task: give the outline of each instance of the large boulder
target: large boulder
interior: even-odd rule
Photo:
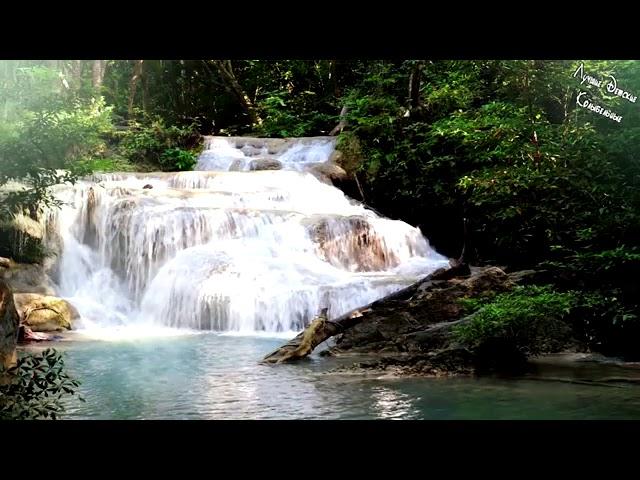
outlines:
[[[309,171],[317,177],[324,181],[326,179],[332,182],[335,181],[344,181],[347,177],[347,172],[343,168],[338,165],[331,163],[319,163],[313,165],[309,167]]]
[[[14,294],[15,305],[19,315],[21,323],[29,327],[36,332],[43,332],[69,330],[73,328],[74,321],[79,318],[79,314],[75,307],[65,300],[57,297],[30,293],[21,293],[19,294]]]
[[[360,353],[387,352],[426,352],[448,347],[451,340],[451,331],[464,314],[463,306],[459,299],[471,297],[478,297],[511,289],[514,284],[506,273],[497,267],[490,266],[481,268],[473,268],[469,275],[445,279],[430,280],[422,283],[408,299],[391,299],[380,304],[364,313],[365,320],[338,337],[331,353],[356,352]]]
[[[14,365],[17,359],[16,354],[16,348],[18,333],[19,321],[19,317],[15,307],[13,292],[6,282],[0,280],[0,367],[8,368]]]
[[[281,170],[282,166],[281,162],[275,159],[269,158],[257,158],[259,159],[252,160],[249,165],[249,169],[252,171],[263,170]]]

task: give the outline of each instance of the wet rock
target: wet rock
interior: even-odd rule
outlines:
[[[252,145],[245,145],[239,149],[243,152],[244,156],[255,156],[259,155],[264,154],[264,149],[262,148],[258,148]]]
[[[259,159],[252,160],[249,165],[249,169],[252,171],[265,170],[281,170],[282,166],[281,162],[275,159],[269,158],[257,158]]]
[[[341,167],[336,164],[330,163],[319,163],[321,164],[316,164],[309,167],[308,170],[317,177],[318,177],[322,180],[326,179],[332,182],[335,181],[344,181],[348,176],[346,171]]]
[[[242,171],[243,167],[243,162],[241,159],[237,159],[233,161],[229,168],[229,171]]]
[[[386,247],[382,237],[375,232],[366,218],[357,216],[332,218],[322,217],[312,217],[305,221],[311,236],[318,247],[318,256],[337,267],[352,271],[379,271],[395,267],[399,264],[399,260],[390,249]]]
[[[14,295],[15,306],[20,318],[21,323],[29,327],[35,332],[43,332],[69,330],[73,328],[73,324],[79,317],[79,312],[68,302],[60,298],[52,296],[29,293],[19,293]]]

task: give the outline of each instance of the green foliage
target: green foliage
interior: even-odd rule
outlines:
[[[637,263],[640,262],[640,253],[637,248],[630,248],[623,246],[616,247],[618,248],[599,251],[594,251],[574,252],[563,262],[547,262],[543,265],[566,269],[596,276],[604,273],[619,269],[623,265],[633,262]],[[583,236],[589,234],[582,232]]]
[[[259,106],[264,122],[256,128],[256,134],[267,137],[294,137],[309,136],[324,129],[328,129],[331,124],[337,121],[337,115],[307,110],[298,103],[305,104],[303,96],[313,96],[315,92],[302,92],[302,97],[295,96],[285,90],[270,93],[260,101]]]
[[[526,287],[517,287],[512,291],[499,294],[493,299],[467,300],[465,306],[475,311],[470,317],[470,321],[457,327],[455,333],[460,341],[475,347],[497,338],[510,343],[517,349],[528,355],[536,355],[543,351],[547,342],[566,333],[561,320],[568,315],[576,302],[575,293],[561,293],[553,290],[551,286],[528,286]]]
[[[577,337],[592,349],[607,355],[618,355],[630,360],[640,360],[640,351],[637,346],[640,338],[640,316],[636,298],[634,306],[623,300],[625,294],[619,289],[609,289],[581,292],[574,312],[573,329]]]
[[[186,149],[194,149],[198,144],[200,137],[196,130],[194,125],[183,127],[173,125],[168,127],[161,118],[148,118],[141,122],[134,120],[130,121],[127,129],[119,133],[120,143],[119,147],[121,154],[131,162],[156,165],[165,170],[187,170],[192,168],[197,157],[195,152]]]
[[[622,303],[620,297],[620,293],[615,291],[597,292],[583,292],[580,296],[579,306],[589,311],[591,319],[586,319],[585,324],[587,328],[592,327],[591,323],[597,318],[606,322],[615,327],[617,325],[623,326],[629,322],[634,322],[638,320],[638,315]]]
[[[98,158],[78,161],[73,165],[73,169],[76,174],[80,176],[87,175],[94,172],[131,172],[144,170],[140,164],[134,164],[121,157],[115,156],[105,158]]]
[[[351,132],[347,131],[340,134],[336,145],[336,149],[340,154],[339,164],[349,174],[353,174],[359,170],[363,160],[362,155],[362,149],[358,137]]]
[[[534,285],[525,287],[516,287],[513,291],[492,296],[459,300],[470,317],[470,322],[457,327],[456,334],[460,341],[475,347],[496,340],[506,341],[526,355],[535,355],[547,350],[550,345],[561,345],[570,328],[572,337],[588,348],[609,355],[618,355],[634,360],[640,358],[640,352],[636,344],[640,338],[640,318],[637,305],[631,305],[623,301],[624,295],[620,290],[609,288],[583,291],[571,290],[560,292],[549,285],[539,286]]]
[[[575,95],[581,84],[572,76],[579,62],[537,61],[435,61],[424,64],[421,106],[409,112],[402,87],[407,85],[412,62],[372,64],[364,78],[350,90],[344,100],[350,108],[350,127],[362,144],[364,181],[368,201],[378,210],[418,225],[440,251],[454,257],[460,252],[463,217],[468,221],[467,253],[476,261],[528,266],[552,256],[553,249],[615,248],[622,238],[636,244],[640,232],[638,143],[630,143],[638,127],[632,122],[623,127],[575,106]],[[618,82],[633,86],[640,63],[620,63]],[[587,62],[585,68],[594,75],[605,74],[619,65],[615,62]],[[620,103],[619,110],[633,120],[637,112]],[[585,243],[584,232],[592,235]]]
[[[0,371],[0,420],[57,419],[66,411],[62,400],[69,395],[76,395],[79,382],[69,377],[65,370],[64,361],[61,354],[52,349],[46,349],[42,353],[23,356],[19,358],[16,366],[6,371]],[[83,397],[77,397],[83,402]]]
[[[42,99],[36,110],[24,111],[13,122],[6,125],[0,141],[0,186],[16,178],[23,186],[9,193],[4,197],[0,211],[0,217],[7,219],[17,211],[27,210],[33,218],[42,207],[56,206],[58,203],[51,194],[50,187],[59,183],[74,182],[77,177],[73,170],[76,162],[90,160],[102,156],[107,148],[106,138],[112,133],[112,127],[110,117],[111,108],[105,105],[104,99],[91,99],[87,102],[74,100],[67,103],[55,98]]]
[[[160,157],[160,164],[166,169],[171,171],[176,170],[180,171],[187,170],[192,170],[197,162],[197,156],[194,152],[185,150],[178,148],[171,148],[165,150]]]

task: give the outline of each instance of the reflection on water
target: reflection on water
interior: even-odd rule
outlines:
[[[420,413],[414,410],[412,399],[408,394],[386,387],[375,387],[373,390],[374,407],[379,418],[384,419],[407,419],[414,418]]]
[[[120,419],[640,419],[640,386],[627,382],[601,382],[591,386],[581,383],[587,379],[621,378],[625,375],[638,379],[640,370],[587,364],[572,368],[544,368],[532,378],[512,380],[489,377],[481,378],[389,378],[370,376],[325,374],[327,369],[339,366],[340,360],[314,357],[295,365],[259,365],[258,360],[281,343],[279,339],[221,336],[214,333],[188,336],[105,342],[97,341],[62,342],[55,346],[66,353],[66,363],[72,375],[82,381],[81,391],[87,402],[69,401],[67,418]],[[561,379],[579,382],[569,384]]]

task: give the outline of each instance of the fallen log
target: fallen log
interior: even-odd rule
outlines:
[[[360,323],[365,319],[366,313],[387,302],[407,299],[414,295],[420,286],[430,281],[447,280],[459,276],[470,275],[469,265],[450,261],[451,267],[439,269],[415,283],[411,285],[362,307],[351,311],[333,320],[328,320],[326,314],[327,308],[323,309],[321,313],[312,320],[305,330],[287,343],[265,357],[261,363],[269,363],[278,364],[300,359],[309,355],[319,345],[328,339]]]

